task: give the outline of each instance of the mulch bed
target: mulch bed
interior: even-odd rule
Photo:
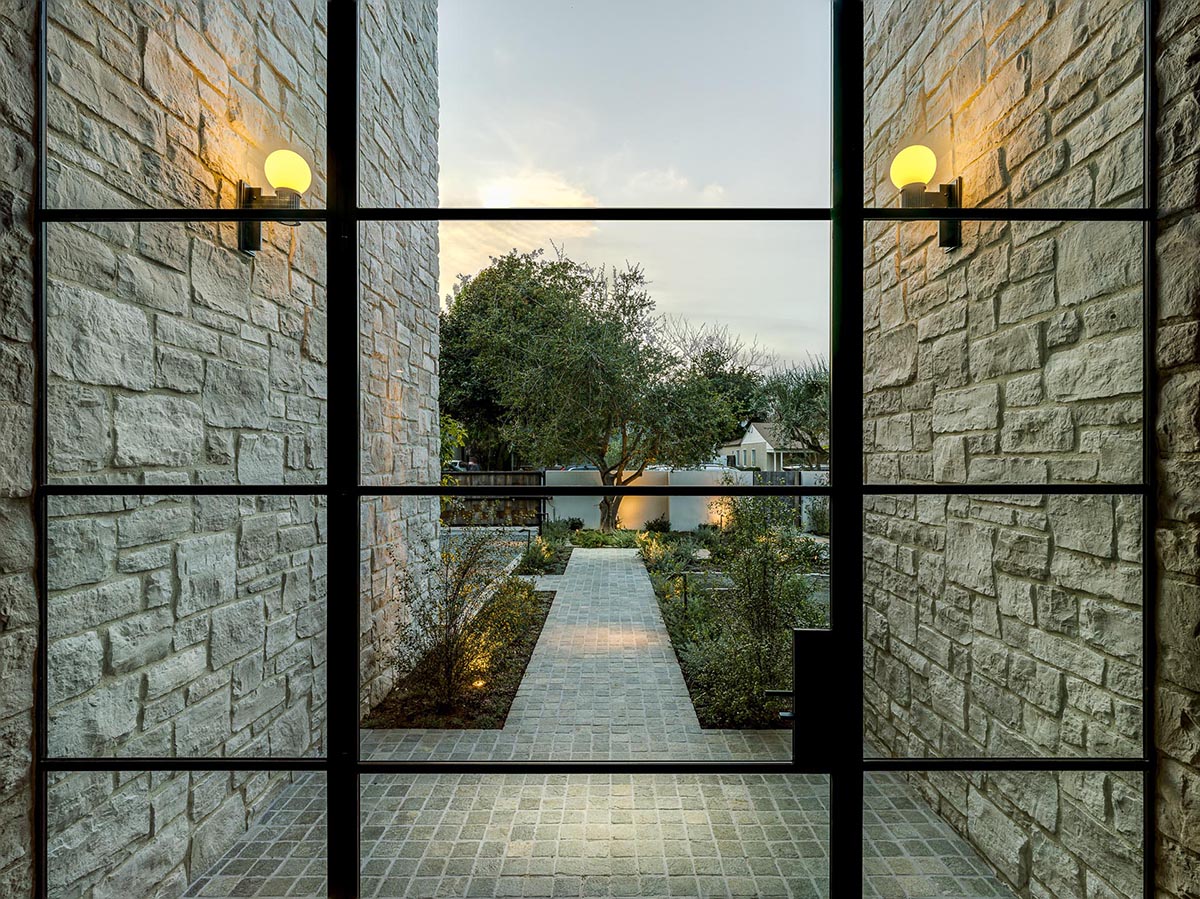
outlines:
[[[502,729],[555,596],[553,591],[538,591],[535,595],[539,605],[535,626],[528,629],[504,656],[493,662],[486,685],[476,690],[460,705],[446,712],[439,711],[428,693],[415,689],[405,680],[398,684],[389,694],[361,723],[362,728],[396,729],[429,728],[476,729]]]

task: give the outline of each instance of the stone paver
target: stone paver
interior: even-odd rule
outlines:
[[[438,775],[371,775],[362,780],[361,896],[379,899],[446,896],[695,897],[781,896],[814,899],[828,895],[828,781],[820,775]],[[1013,899],[1013,895],[966,842],[935,814],[900,774],[869,774],[865,783],[863,889],[870,899]],[[314,774],[288,787],[259,823],[187,892],[194,897],[269,896],[316,897],[325,895],[324,780]]]
[[[605,897],[786,897],[814,899],[828,895],[829,794],[827,777],[816,775],[428,775],[369,775],[361,781],[361,896],[382,898],[454,896]],[[779,759],[790,754],[790,731],[713,731],[700,728],[647,577],[633,550],[575,550],[504,729],[487,731],[363,731],[362,751],[368,759]],[[1011,893],[967,844],[927,806],[899,774],[869,775],[864,812],[864,892],[874,899],[961,897],[1011,899]],[[189,891],[194,896],[323,896],[324,816],[313,817],[313,790],[323,793],[323,780],[315,775],[287,788],[260,822]]]
[[[626,760],[649,759],[724,760],[787,760],[791,754],[790,730],[713,730],[700,727],[649,579],[636,550],[575,548],[564,575],[556,577],[554,602],[502,730],[363,730],[361,744],[364,759],[516,760]]]

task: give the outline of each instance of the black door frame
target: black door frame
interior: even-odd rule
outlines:
[[[827,774],[830,779],[830,884],[836,899],[860,898],[863,775],[873,771],[1122,771],[1142,774],[1144,899],[1154,897],[1156,780],[1155,711],[1157,561],[1154,524],[1157,490],[1155,331],[1158,307],[1155,244],[1158,199],[1155,76],[1157,3],[1143,0],[1143,204],[1140,208],[940,210],[865,208],[861,201],[864,96],[863,4],[852,0],[832,0],[832,188],[830,208],[395,209],[358,206],[359,148],[359,0],[328,0],[328,55],[327,106],[328,207],[286,212],[286,220],[325,223],[327,255],[327,297],[356,297],[359,287],[360,222],[464,220],[823,221],[831,223],[831,294],[832,444],[861,449],[841,454],[829,488],[733,487],[732,494],[825,495],[831,499],[831,531],[840,537],[831,558],[831,583],[844,604],[862,594],[863,500],[872,495],[960,494],[1125,494],[1143,498],[1143,748],[1139,758],[1011,758],[863,759],[862,606],[832,607],[832,628],[824,633],[801,632],[794,691],[810,673],[835,671],[843,689],[802,721],[823,734],[818,748],[780,762],[390,762],[358,759],[359,668],[355,662],[328,665],[327,757],[323,758],[65,758],[49,756],[47,740],[47,501],[54,495],[237,494],[321,495],[328,498],[330,560],[327,622],[330,659],[357,660],[359,649],[359,504],[363,497],[384,495],[487,494],[486,488],[442,488],[435,485],[365,488],[359,475],[359,334],[354,309],[328,310],[329,394],[347,400],[328,404],[328,484],[318,487],[240,486],[168,488],[50,484],[47,463],[47,225],[57,222],[192,222],[279,221],[281,216],[250,210],[158,209],[72,209],[47,207],[47,0],[39,0],[37,47],[36,188],[34,214],[34,332],[37,373],[34,470],[39,602],[34,778],[35,896],[47,897],[47,782],[51,771],[315,771],[327,774],[329,890],[334,899],[356,897],[359,873],[359,777],[367,774],[462,773],[684,773]],[[1143,230],[1143,480],[1136,485],[865,485],[861,440],[864,359],[861,303],[863,231],[867,221],[965,220],[973,221],[1139,222]],[[709,495],[707,488],[625,488],[625,495]],[[541,494],[542,488],[503,487],[504,495]],[[560,488],[558,494],[594,493],[594,488]]]

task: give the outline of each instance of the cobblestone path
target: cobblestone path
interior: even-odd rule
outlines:
[[[387,898],[448,896],[779,897],[817,899],[828,894],[828,780],[817,775],[436,775],[371,775],[362,781],[362,896]],[[705,731],[699,724],[645,570],[633,550],[575,549],[565,574],[544,585],[558,592],[503,730],[364,730],[361,750],[368,759],[614,759],[784,759],[790,755],[790,731]],[[1012,899],[1012,894],[962,839],[897,775],[877,775],[868,779],[864,837],[864,889],[867,896],[888,899],[951,897]],[[313,815],[316,776],[287,789],[260,823],[188,892],[196,896],[318,896],[324,889],[324,814]]]

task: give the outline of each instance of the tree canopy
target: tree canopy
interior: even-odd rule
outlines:
[[[628,484],[654,463],[683,467],[707,461],[736,424],[736,415],[715,381],[668,345],[640,266],[609,270],[575,262],[560,252],[552,259],[541,252],[511,252],[473,276],[463,277],[442,319],[443,408],[465,423],[473,438],[490,433],[536,465],[585,462],[596,467],[605,486]],[[602,505],[603,527],[616,527],[619,497],[608,497]]]

